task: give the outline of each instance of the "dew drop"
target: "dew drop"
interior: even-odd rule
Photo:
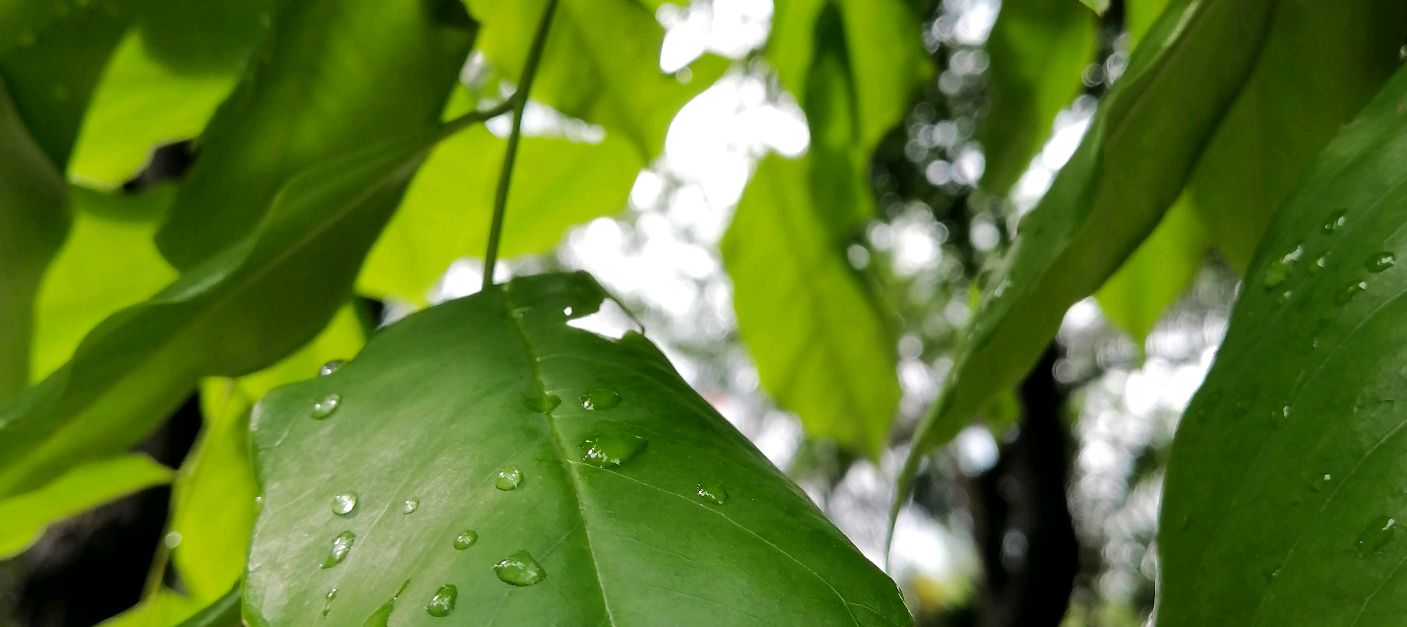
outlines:
[[[720,483],[716,481],[701,481],[696,486],[696,494],[701,498],[716,505],[721,505],[725,504],[729,496],[724,486]]]
[[[169,531],[163,538],[163,543],[166,548],[170,550],[174,550],[182,544],[183,536],[179,531]]]
[[[631,460],[644,448],[648,441],[644,438],[635,435],[617,434],[607,434],[595,436],[586,440],[579,445],[582,450],[581,462],[602,468],[616,468]]]
[[[1315,274],[1319,271],[1327,267],[1327,253],[1318,257],[1308,268],[1309,274]]]
[[[1390,252],[1379,252],[1372,255],[1366,260],[1364,265],[1367,270],[1373,273],[1380,273],[1392,267],[1395,263],[1395,255]]]
[[[1362,556],[1367,556],[1379,552],[1391,542],[1397,534],[1399,525],[1395,519],[1387,516],[1379,516],[1371,521],[1360,533],[1356,541],[1357,552]]]
[[[1348,303],[1367,288],[1367,281],[1357,281],[1350,284],[1343,289],[1335,296],[1334,301],[1336,304],[1343,305]]]
[[[1295,263],[1303,256],[1304,250],[1302,244],[1296,243],[1293,248],[1269,265],[1265,271],[1263,282],[1266,289],[1273,289],[1285,282],[1291,274]]]
[[[324,603],[320,615],[322,618],[326,618],[330,612],[333,601],[337,598],[338,590],[336,587],[332,588],[326,593]]]
[[[560,403],[560,398],[556,395],[544,392],[534,392],[526,395],[523,400],[524,406],[535,413],[547,414],[558,407]]]
[[[510,466],[501,468],[497,472],[495,478],[495,487],[500,490],[505,491],[515,490],[522,483],[522,472],[516,467]]]
[[[402,505],[402,513],[408,515],[417,511],[420,505],[420,500],[416,497],[411,497],[406,499],[405,499]]]
[[[332,415],[340,405],[341,397],[339,394],[333,393],[314,403],[311,414],[314,419],[319,420],[325,419]]]
[[[352,491],[346,491],[333,496],[331,504],[331,509],[334,514],[340,516],[347,516],[355,512],[358,505],[358,495]]]
[[[466,529],[458,534],[455,539],[453,545],[456,550],[464,550],[474,545],[478,539],[478,535],[476,531]]]
[[[503,582],[517,586],[529,586],[540,582],[546,578],[546,573],[530,554],[526,551],[520,550],[497,562],[493,567],[496,575]]]
[[[580,395],[579,401],[582,408],[589,411],[603,410],[607,410],[617,406],[621,402],[621,398],[620,394],[612,390],[600,389],[594,389]]]
[[[410,583],[409,578],[402,583],[400,587],[393,596],[374,611],[363,624],[363,627],[387,627],[390,615],[393,611],[398,600]]]
[[[432,597],[425,609],[430,616],[435,617],[444,617],[450,614],[454,609],[457,599],[457,587],[451,584],[447,584],[441,586]]]
[[[335,566],[345,560],[352,547],[355,540],[355,534],[349,530],[346,530],[337,535],[332,542],[329,553],[320,567],[326,569]]]
[[[1341,210],[1330,215],[1322,225],[1321,228],[1322,233],[1327,234],[1333,233],[1345,224],[1347,211]]]
[[[1328,473],[1324,473],[1321,475],[1316,475],[1311,481],[1311,489],[1316,492],[1321,492],[1330,485],[1333,480],[1332,474]]]
[[[1272,582],[1280,574],[1280,569],[1278,568],[1267,566],[1262,569],[1262,573],[1267,583]]]
[[[327,376],[338,370],[345,363],[344,360],[334,359],[323,364],[319,369],[319,376]]]

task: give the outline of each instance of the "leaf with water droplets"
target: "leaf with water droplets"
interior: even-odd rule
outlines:
[[[451,584],[447,584],[440,587],[431,598],[425,609],[430,616],[437,617],[444,617],[449,615],[454,610],[458,596],[457,586]]]
[[[358,503],[358,498],[356,492],[346,491],[339,494],[333,497],[332,502],[331,509],[334,514],[340,516],[348,516],[354,512]]]
[[[1400,567],[1407,550],[1400,537],[1407,485],[1402,460],[1407,459],[1402,412],[1386,401],[1402,397],[1402,355],[1407,353],[1407,277],[1392,269],[1389,254],[1402,246],[1402,224],[1407,218],[1407,171],[1400,166],[1407,147],[1402,104],[1407,97],[1407,71],[1400,70],[1352,124],[1346,125],[1303,175],[1293,195],[1279,208],[1247,276],[1259,276],[1302,242],[1306,259],[1330,259],[1315,273],[1294,273],[1294,306],[1280,307],[1275,292],[1249,288],[1241,293],[1205,384],[1186,411],[1207,419],[1181,421],[1172,446],[1165,479],[1159,536],[1159,623],[1175,625],[1287,625],[1317,622],[1368,625],[1399,624],[1407,583]],[[1253,415],[1293,410],[1278,420],[1241,420],[1236,407],[1249,406]],[[1200,522],[1185,530],[1177,523],[1190,517]]]
[[[247,571],[245,613],[253,625],[301,625],[317,618],[331,586],[339,590],[327,624],[420,624],[438,620],[427,615],[443,586],[454,586],[454,609],[442,623],[557,624],[598,624],[627,616],[642,624],[912,624],[894,584],[825,518],[808,497],[686,384],[651,341],[632,331],[617,340],[562,323],[566,306],[582,318],[600,310],[606,294],[590,277],[579,273],[528,277],[416,313],[378,332],[346,368],[272,391],[255,409],[252,445],[266,503],[257,520]],[[345,397],[333,420],[307,420],[308,405],[334,391]],[[332,539],[344,530],[356,534],[355,544],[333,568],[321,569]],[[569,399],[545,414],[522,404],[525,388]],[[595,390],[613,390],[624,400],[608,410],[585,408],[578,397]],[[359,503],[354,516],[329,513],[329,499],[340,490],[355,490]],[[421,500],[413,516],[401,514],[409,494]],[[387,604],[406,579],[411,579],[398,603]]]

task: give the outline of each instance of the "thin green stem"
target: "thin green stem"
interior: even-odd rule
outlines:
[[[443,125],[445,136],[453,134],[471,125],[483,122],[513,110],[516,95],[485,110],[468,112],[453,119]]]
[[[551,22],[558,0],[548,0],[545,7],[525,63],[518,87],[510,100],[513,105],[513,119],[497,186],[485,261],[482,288],[486,290],[493,285],[493,278],[501,236],[508,195],[521,132],[521,125],[530,89],[544,50]]]

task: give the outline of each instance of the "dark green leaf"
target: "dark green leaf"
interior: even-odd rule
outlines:
[[[1203,145],[1249,74],[1273,12],[1271,0],[1180,1],[1169,7],[1131,59],[1127,71],[1104,100],[1079,148],[1032,213],[1022,223],[1018,238],[971,325],[935,405],[922,421],[900,481],[901,501],[920,460],[930,450],[951,438],[992,395],[1017,384],[1052,339],[1067,308],[1102,285],[1155,227],[1184,186]]]
[[[388,3],[371,1],[317,0],[290,2],[274,21],[273,30],[241,84],[219,110],[202,138],[203,152],[180,189],[168,221],[156,238],[164,255],[183,270],[242,239],[258,224],[276,190],[297,173],[353,149],[434,127],[466,56],[474,30],[454,0],[433,0]],[[459,12],[459,21],[440,21],[443,3]]]
[[[532,98],[569,115],[604,126],[608,132],[615,130],[638,146],[642,160],[651,160],[662,152],[667,127],[680,108],[720,76],[727,63],[710,55],[693,63],[688,82],[660,70],[659,61],[664,32],[651,10],[633,0],[561,0],[554,17],[539,70],[532,87]],[[465,0],[473,16],[484,25],[477,47],[508,81],[517,81],[547,1],[543,0]]]
[[[443,141],[416,175],[401,205],[372,251],[357,283],[360,291],[378,297],[390,296],[415,305],[423,303],[430,288],[456,258],[484,255],[498,174],[507,141],[480,126],[467,129]],[[529,136],[521,138],[514,186],[506,210],[506,225],[499,251],[501,258],[549,252],[571,226],[623,211],[631,187],[643,162],[627,141],[609,135],[600,143],[587,143],[554,136]],[[459,106],[450,108],[455,114],[469,111],[468,98],[456,97]]]
[[[1277,9],[1257,65],[1202,155],[1189,184],[1188,194],[1214,242],[1235,268],[1245,269],[1271,217],[1301,178],[1303,169],[1334,133],[1358,111],[1400,64],[1399,49],[1407,39],[1407,4],[1399,0],[1364,0],[1347,3],[1294,2]]]
[[[993,194],[1005,195],[1020,176],[1051,133],[1056,114],[1069,105],[1080,91],[1082,73],[1093,60],[1097,47],[1097,19],[1074,2],[1043,0],[1004,0],[986,46],[990,58],[988,111],[982,127],[985,164],[982,186]]]
[[[69,224],[63,178],[28,132],[10,100],[4,81],[0,80],[0,156],[0,407],[12,400],[27,384],[30,370],[29,359],[35,301],[42,275],[64,240]]]
[[[49,525],[130,493],[170,481],[173,472],[144,454],[131,454],[81,465],[35,490],[0,499],[0,559],[6,559],[18,554],[39,538],[44,530]]]
[[[1310,165],[1293,195],[1279,210],[1254,260],[1215,363],[1177,430],[1168,467],[1160,527],[1160,625],[1388,625],[1400,622],[1407,581],[1401,567],[1407,548],[1404,532],[1407,444],[1402,428],[1403,352],[1407,347],[1407,267],[1393,266],[1407,254],[1403,228],[1407,196],[1407,71],[1400,71],[1373,101]]]
[[[519,624],[911,624],[895,585],[834,528],[808,498],[682,380],[654,345],[632,331],[615,340],[573,327],[617,307],[591,278],[578,274],[530,277],[415,314],[377,335],[356,358],[330,375],[273,391],[255,408],[253,444],[265,502],[256,527],[245,593],[245,617],[254,625],[312,624],[326,610],[328,624],[419,624],[450,605],[449,622]],[[313,405],[339,397],[335,412],[315,420]],[[355,492],[355,507],[335,507],[334,496]],[[345,538],[348,550],[331,560],[337,537]]]
[[[799,416],[812,435],[831,439],[873,456],[883,449],[899,398],[896,345],[886,315],[844,257],[845,243],[834,236],[817,208],[833,201],[833,194],[812,191],[809,158],[791,160],[771,156],[760,162],[721,245],[724,262],[733,283],[733,295],[740,335],[756,364],[761,382],[778,404]]]
[[[0,458],[8,462],[0,472],[0,495],[35,486],[82,459],[112,454],[139,440],[168,414],[204,375],[241,375],[266,365],[307,341],[323,326],[348,295],[357,267],[398,201],[408,179],[439,134],[417,137],[347,155],[294,178],[278,196],[255,235],[189,272],[149,300],[114,314],[86,336],[68,363],[0,412]]]

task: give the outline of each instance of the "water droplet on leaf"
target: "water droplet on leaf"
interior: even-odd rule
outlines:
[[[331,509],[334,514],[340,516],[346,516],[351,514],[356,510],[358,503],[358,496],[355,492],[347,491],[338,494],[333,497],[331,505]]]
[[[556,395],[544,392],[538,393],[530,393],[524,397],[523,402],[525,407],[532,411],[537,413],[546,414],[557,408],[560,403],[560,398]]]
[[[339,394],[333,393],[314,403],[311,414],[312,417],[317,420],[322,420],[332,415],[340,405],[341,397]]]
[[[1326,220],[1321,227],[1321,231],[1325,234],[1331,234],[1337,230],[1345,224],[1347,212],[1342,209],[1330,215]]]
[[[1379,252],[1370,256],[1365,262],[1365,268],[1373,273],[1380,273],[1392,267],[1395,263],[1395,255],[1390,252]]]
[[[324,569],[330,568],[344,561],[351,549],[355,540],[355,534],[349,530],[340,533],[333,539],[330,550],[321,567]]]
[[[714,481],[703,481],[696,484],[696,494],[706,501],[719,505],[725,504],[728,498],[728,493],[721,483]]]
[[[1267,289],[1272,289],[1282,284],[1288,279],[1292,272],[1294,264],[1302,257],[1304,250],[1302,244],[1296,243],[1292,249],[1273,262],[1266,268],[1263,281],[1264,285]]]
[[[522,483],[522,472],[516,467],[511,466],[498,469],[495,479],[495,487],[500,490],[507,491],[516,489]]]
[[[1377,553],[1389,544],[1398,533],[1398,523],[1393,517],[1379,516],[1370,522],[1360,533],[1356,541],[1356,545],[1359,555],[1365,556]]]
[[[332,588],[326,593],[324,603],[320,614],[322,618],[326,618],[330,612],[332,604],[338,593],[338,588]]]
[[[456,550],[464,550],[474,545],[478,539],[478,535],[476,531],[472,530],[464,530],[458,534],[454,541],[453,545]]]
[[[411,497],[404,500],[402,510],[404,514],[411,514],[418,510],[421,501],[415,497]]]
[[[443,617],[449,615],[454,609],[457,599],[457,587],[451,584],[447,584],[440,587],[426,606],[426,610],[428,614],[434,617]]]
[[[529,586],[540,582],[546,578],[546,573],[542,568],[528,552],[520,550],[501,560],[493,566],[496,575],[500,580],[515,586]]]
[[[328,376],[340,368],[344,364],[344,360],[336,359],[327,362],[320,367],[319,372],[319,376]]]
[[[1328,473],[1324,473],[1321,475],[1316,475],[1311,481],[1311,489],[1316,492],[1321,492],[1330,485],[1333,480],[1332,474]]]
[[[610,409],[620,404],[621,398],[620,394],[612,390],[597,389],[580,394],[579,401],[582,408],[591,411]]]
[[[1343,305],[1348,303],[1356,297],[1360,293],[1366,290],[1367,286],[1367,281],[1358,281],[1348,285],[1336,295],[1334,300],[1336,304]]]
[[[607,434],[595,436],[586,440],[579,445],[582,450],[582,462],[602,468],[613,468],[618,467],[629,461],[634,457],[644,448],[648,441],[642,437],[624,434]]]

